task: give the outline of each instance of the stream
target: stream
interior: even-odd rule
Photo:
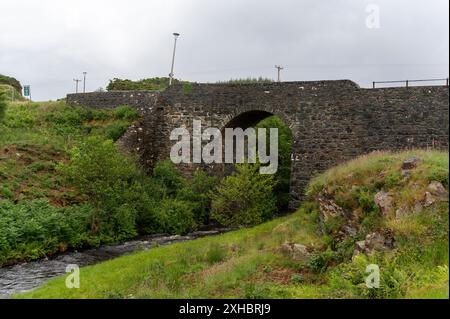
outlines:
[[[35,261],[21,263],[6,267],[0,269],[0,299],[9,298],[12,294],[25,292],[36,288],[53,278],[62,275],[66,273],[66,266],[69,264],[75,264],[80,267],[94,264],[111,259],[137,251],[150,249],[155,246],[166,245],[173,243],[191,240],[202,237],[220,234],[228,231],[231,229],[219,229],[193,232],[184,236],[176,235],[172,236],[156,235],[146,236],[138,239],[125,242],[120,244],[103,246],[95,248],[78,251],[73,251],[57,255],[49,259],[43,259]]]

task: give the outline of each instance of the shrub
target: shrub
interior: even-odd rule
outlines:
[[[164,161],[159,161],[155,166],[153,170],[152,178],[154,182],[158,185],[161,198],[174,197],[185,187],[186,183],[184,179],[174,165],[169,159]]]
[[[259,165],[242,164],[236,166],[236,171],[231,175],[224,178],[214,192],[210,192],[210,196],[212,200],[211,207],[211,217],[224,226],[251,226],[263,222],[271,217],[276,209],[276,199],[273,193],[273,189],[275,185],[274,176],[263,175],[259,173]]]
[[[91,211],[90,205],[86,204],[76,206],[68,208],[56,208],[52,206],[45,200],[36,200],[32,201],[27,201],[15,204],[9,201],[0,201],[0,265],[11,260],[34,259],[70,248],[76,248],[84,246],[88,240],[89,222]]]
[[[127,130],[129,126],[129,124],[125,123],[114,122],[110,124],[105,128],[105,130],[106,136],[114,141],[117,141]]]
[[[21,93],[22,91],[22,87],[19,81],[16,79],[15,78],[3,75],[0,74],[0,84],[4,84],[12,86],[16,91]]]
[[[189,232],[194,231],[197,227],[194,217],[193,208],[190,202],[173,199],[164,199],[160,204],[158,208],[157,217],[158,223],[162,226],[160,226],[163,231],[170,234],[185,234]]]
[[[330,249],[328,249],[327,251],[314,253],[310,258],[309,261],[309,265],[310,269],[314,271],[316,273],[321,273],[327,270],[327,268],[333,264],[336,258],[336,252],[335,252]]]
[[[92,137],[70,150],[70,163],[65,166],[60,166],[68,181],[83,193],[90,197],[94,207],[91,226],[93,233],[98,233],[118,239],[126,238],[135,234],[134,226],[136,215],[136,204],[139,200],[142,188],[136,181],[139,171],[133,162],[117,151],[116,147],[110,139],[105,141],[97,137]]]
[[[404,297],[406,291],[405,287],[409,277],[405,271],[396,267],[395,259],[391,259],[380,254],[374,254],[370,256],[358,255],[353,262],[341,264],[330,272],[329,277],[329,281],[334,295],[338,297],[350,297],[375,299],[396,298]],[[367,288],[365,281],[367,276],[366,267],[370,264],[375,264],[379,266],[380,272],[380,284],[379,288]]]
[[[277,182],[274,188],[274,192],[277,198],[277,206],[280,211],[287,210],[290,197],[290,188],[291,166],[291,159],[293,139],[292,133],[289,127],[277,116],[271,116],[258,123],[256,127],[259,128],[267,128],[267,143],[269,140],[269,128],[278,128],[278,170],[275,176]]]
[[[117,119],[130,120],[135,120],[139,118],[140,116],[139,112],[135,109],[127,105],[122,105],[114,109],[113,113],[115,118]]]
[[[154,77],[156,78],[151,78],[134,81],[127,79],[123,79],[115,78],[109,82],[106,88],[108,91],[117,90],[163,90],[169,86],[169,78],[165,77]],[[172,84],[177,84],[181,82],[174,78]]]
[[[196,171],[191,179],[179,192],[177,197],[182,200],[188,201],[192,203],[193,211],[195,220],[199,224],[204,224],[208,223],[210,210],[210,203],[209,193],[214,187],[216,183],[216,177],[209,177],[205,172],[201,171]]]

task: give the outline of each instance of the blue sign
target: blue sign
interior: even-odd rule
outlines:
[[[25,85],[23,88],[24,92],[24,96],[28,96],[29,98],[30,94],[30,85]]]

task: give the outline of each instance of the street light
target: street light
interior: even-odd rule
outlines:
[[[86,87],[86,78],[87,72],[83,72],[83,93],[85,93]]]
[[[174,39],[174,44],[172,60],[171,71],[169,75],[169,85],[173,84],[172,83],[173,78],[174,74],[173,73],[174,65],[175,55],[177,39],[180,34],[178,33],[173,33]]]
[[[73,79],[74,83],[75,81],[76,91],[74,92],[78,93],[78,83],[82,80],[78,79]]]

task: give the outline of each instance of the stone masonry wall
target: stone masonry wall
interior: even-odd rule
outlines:
[[[292,82],[241,85],[237,84],[194,84],[188,91],[181,85],[174,85],[162,92],[115,92],[68,95],[68,103],[72,105],[84,105],[96,107],[114,107],[121,104],[136,106],[143,113],[143,120],[131,127],[119,143],[123,149],[135,152],[140,156],[142,164],[150,170],[157,160],[168,158],[173,142],[168,139],[172,129],[182,126],[191,131],[193,119],[202,120],[203,126],[223,128],[228,125],[236,127],[249,127],[259,120],[272,114],[279,116],[291,129],[294,137],[291,185],[291,207],[296,208],[302,200],[304,189],[311,177],[339,163],[374,150],[395,150],[418,147],[434,147],[449,149],[449,126],[448,87],[423,87],[362,89],[349,80],[336,81]],[[185,164],[179,169],[188,172],[198,168],[199,164]],[[213,172],[217,167],[202,165]]]

